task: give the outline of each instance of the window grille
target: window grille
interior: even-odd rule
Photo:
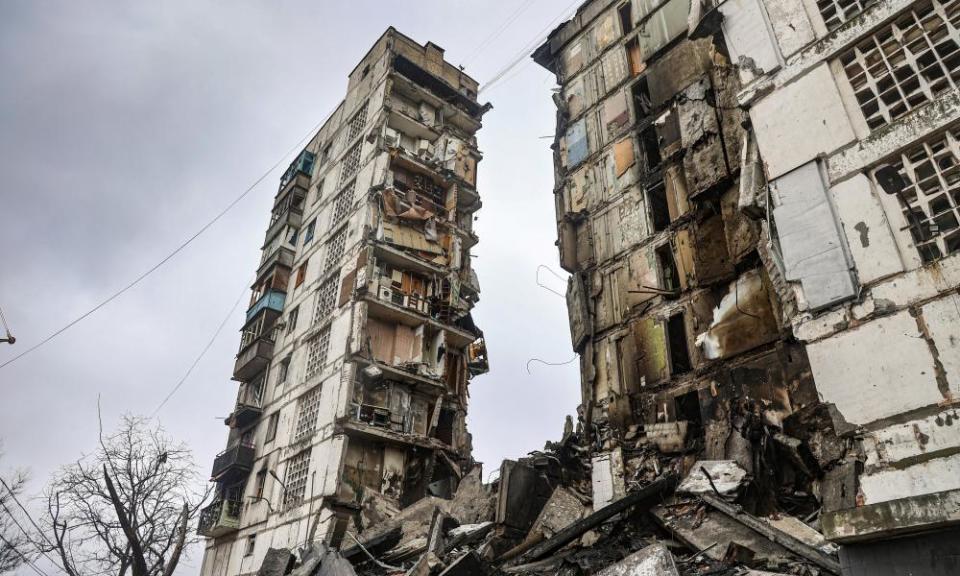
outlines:
[[[325,257],[324,272],[325,273],[332,269],[340,260],[344,253],[346,243],[347,229],[348,228],[344,227],[328,240]]]
[[[296,442],[306,437],[315,431],[319,409],[321,387],[317,386],[302,395],[299,400],[298,409],[298,417],[297,424],[293,441]]]
[[[840,57],[868,126],[872,129],[888,124],[950,89],[956,89],[960,71],[960,0],[933,0],[906,12],[894,21]]]
[[[285,488],[284,503],[285,506],[293,506],[302,502],[304,498],[311,457],[311,450],[309,449],[295,455],[288,461],[285,476],[284,484]]]
[[[903,151],[897,161],[890,166],[901,175],[904,187],[897,195],[915,243],[922,259],[926,262],[960,251],[960,138],[956,131],[950,131]]]
[[[331,221],[333,226],[341,222],[348,214],[353,203],[354,198],[355,180],[339,194],[334,203],[333,213]]]
[[[365,102],[359,111],[354,116],[349,123],[347,141],[350,142],[360,134],[366,125],[368,104]]]
[[[361,150],[362,142],[358,142],[345,156],[342,162],[340,177],[338,186],[342,186],[347,180],[358,172],[360,165]]]
[[[828,31],[832,31],[861,13],[867,8],[877,3],[878,0],[817,0],[817,6],[826,26]]]
[[[310,379],[321,371],[326,362],[330,343],[330,327],[328,326],[322,330],[313,338],[309,342],[307,367],[306,370],[306,378]]]
[[[336,299],[337,285],[339,278],[339,274],[334,274],[321,285],[317,291],[313,320],[313,324],[317,324],[327,319],[334,309]]]

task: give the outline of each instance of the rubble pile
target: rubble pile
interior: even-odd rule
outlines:
[[[428,497],[400,510],[369,501],[341,540],[339,553],[327,548],[303,553],[314,565],[305,573],[306,561],[293,569],[297,576],[313,576],[330,571],[340,576],[463,576],[513,574],[573,576],[716,575],[818,575],[841,574],[835,546],[825,541],[817,529],[818,499],[811,493],[818,453],[825,452],[827,443],[821,435],[811,432],[802,439],[787,435],[782,428],[740,417],[740,434],[754,449],[744,453],[753,474],[736,460],[703,459],[702,438],[695,434],[676,438],[659,426],[631,426],[621,439],[609,430],[595,429],[589,440],[581,431],[567,431],[564,439],[516,461],[503,461],[497,480],[483,485],[479,463],[466,473],[450,499]],[[335,555],[326,569],[315,557]],[[342,573],[345,565],[353,566],[349,574]]]

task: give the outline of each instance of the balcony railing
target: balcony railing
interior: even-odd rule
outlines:
[[[295,183],[302,178],[306,177],[306,184],[303,188],[309,187],[309,181],[316,158],[314,153],[304,150],[298,156],[291,164],[281,179],[280,185],[281,195],[284,190],[291,182]]]
[[[290,249],[282,246],[278,246],[267,254],[265,254],[257,273],[258,278],[262,277],[273,265],[283,266],[287,268],[293,268],[294,252]]]
[[[197,534],[205,537],[216,538],[235,531],[239,529],[241,508],[241,502],[232,500],[220,501],[215,502],[200,511]]]
[[[246,382],[251,381],[255,376],[266,368],[270,362],[273,356],[274,346],[274,342],[266,336],[261,336],[242,349],[238,355],[235,363],[234,374],[234,379]]]
[[[249,472],[253,465],[255,454],[255,447],[251,444],[239,443],[217,455],[214,462],[211,475],[212,480],[225,482],[229,483],[229,481],[245,475]]]
[[[275,290],[269,290],[254,303],[247,312],[245,321],[249,322],[256,314],[265,309],[271,309],[277,312],[282,312],[285,300],[286,293]]]
[[[265,237],[265,241],[268,242],[282,230],[286,224],[299,229],[302,221],[303,208],[291,206],[272,220]]]

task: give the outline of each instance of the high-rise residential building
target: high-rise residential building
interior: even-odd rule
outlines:
[[[614,500],[623,494],[624,440],[639,438],[666,454],[685,453],[734,462],[752,477],[740,503],[756,515],[794,514],[837,544],[844,575],[952,574],[960,540],[960,343],[960,187],[960,2],[945,0],[588,0],[533,54],[536,61],[558,75],[555,200],[561,263],[571,273],[568,301],[574,347],[582,354],[582,422],[594,448],[594,503]]]
[[[469,380],[488,369],[483,335],[470,316],[480,291],[470,252],[478,239],[471,226],[481,203],[476,187],[478,151],[475,135],[489,106],[477,104],[477,82],[444,60],[444,50],[430,42],[423,46],[389,27],[349,75],[346,97],[282,176],[269,221],[232,378],[240,383],[235,406],[228,418],[228,445],[213,463],[214,501],[202,511],[198,531],[207,539],[202,576],[230,576],[257,572],[269,547],[294,549],[310,541],[338,544],[363,508],[400,509],[428,495],[449,497],[471,460],[471,440],[465,425]]]

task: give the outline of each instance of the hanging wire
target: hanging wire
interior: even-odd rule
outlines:
[[[550,362],[537,358],[532,358],[527,361],[526,366],[527,373],[531,375],[530,366],[531,363],[536,362],[549,366],[560,366],[567,365],[575,361],[579,356],[578,354],[574,354],[574,355],[570,360],[563,362],[556,363]]]
[[[545,269],[559,279],[564,282],[568,281],[558,274],[549,267],[545,265],[541,264],[536,268],[536,277],[535,281],[538,286],[562,298],[566,299],[566,295],[555,290],[544,284],[540,282],[539,272],[541,268]]]

